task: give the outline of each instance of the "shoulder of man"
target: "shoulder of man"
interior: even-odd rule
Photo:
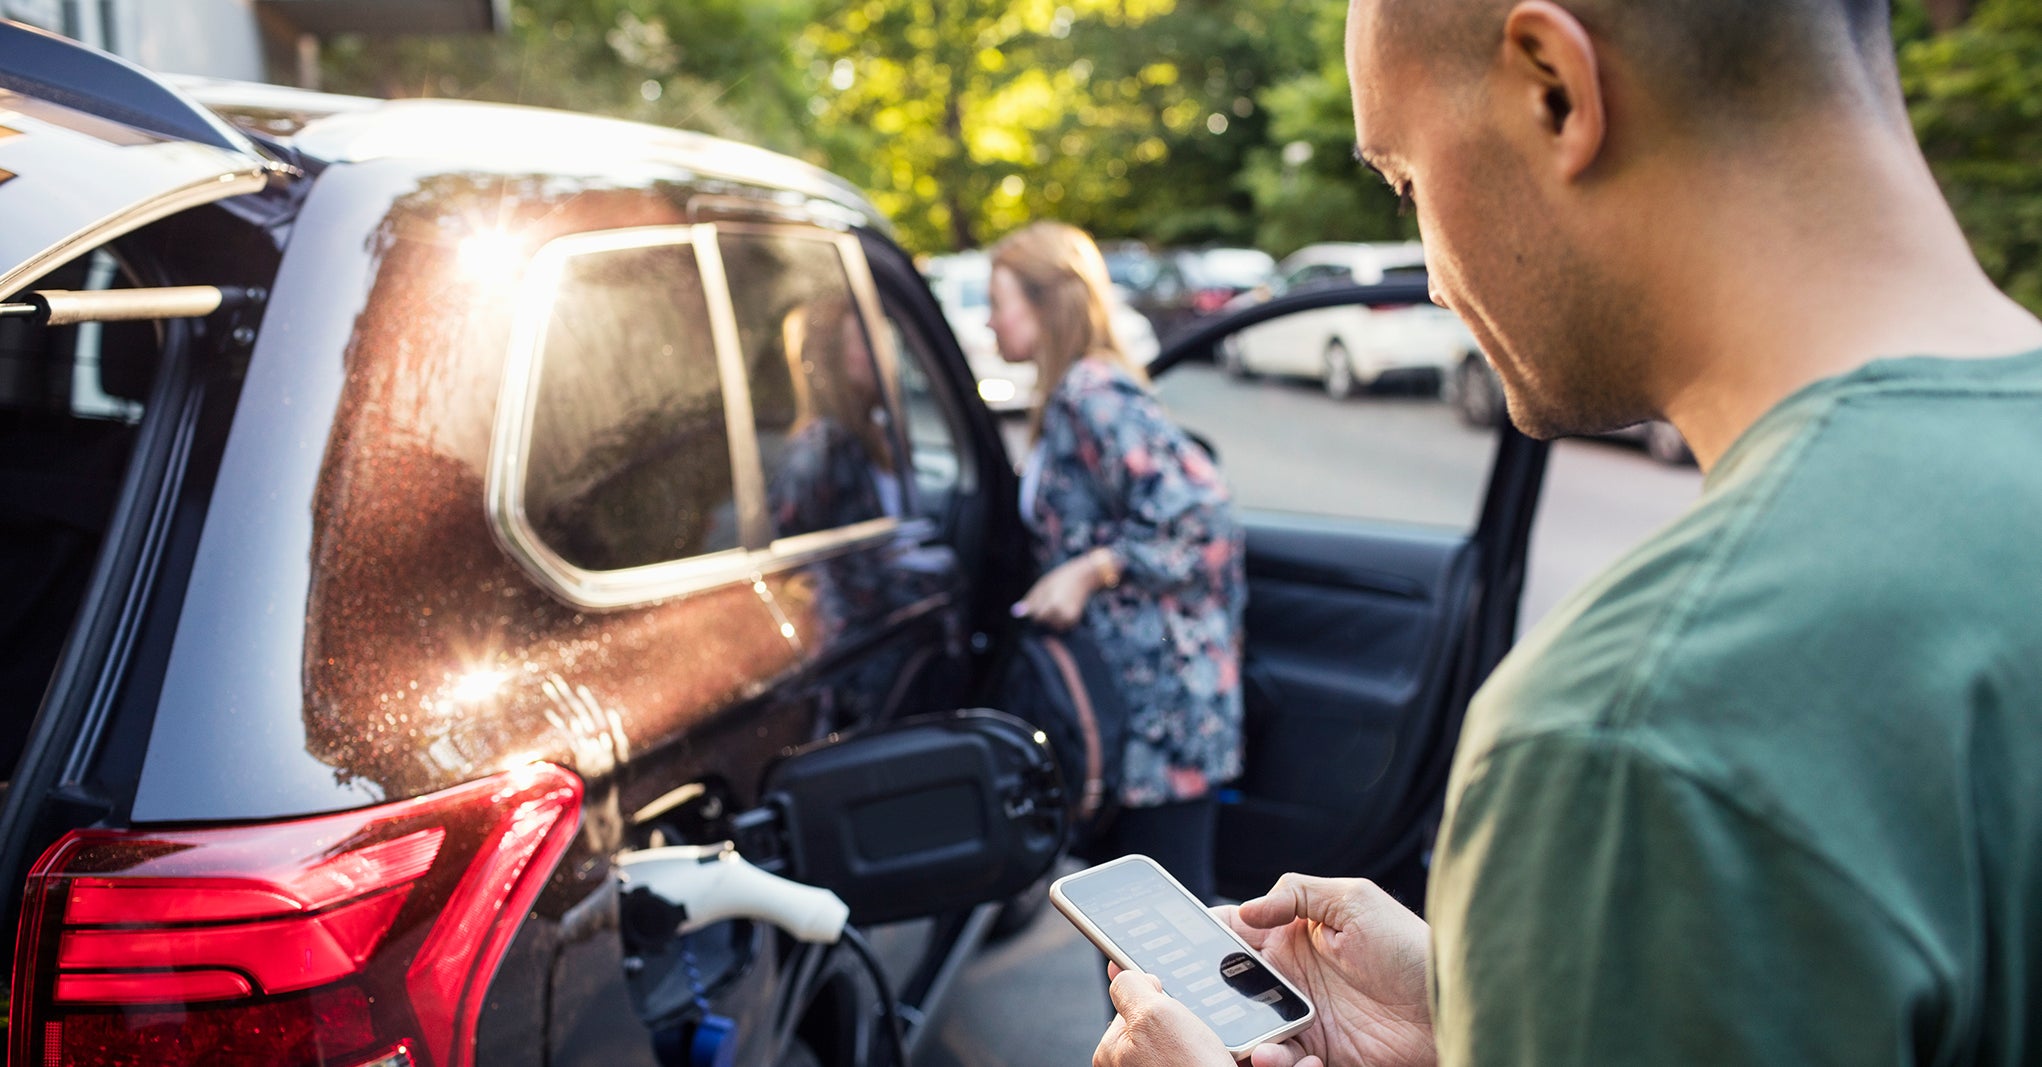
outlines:
[[[2031,474],[1958,516],[1936,501],[1952,492],[1949,456],[1910,458],[1936,427],[1900,442],[1832,411],[1818,414],[1737,460],[1748,466],[1714,482],[1697,507],[1605,573],[1529,633],[1471,704],[1449,786],[1449,821],[1494,815],[1457,810],[1470,787],[1504,754],[1563,750],[1585,737],[1633,754],[1629,772],[1678,777],[1831,866],[1916,929],[1963,930],[1965,850],[1975,846],[1973,797],[2032,814],[2036,803],[2009,777],[1981,774],[1976,749],[1982,724],[1996,724],[1994,742],[2042,759],[2042,729],[1998,715],[1995,708],[2042,705],[2042,619],[2008,568],[2033,557],[2019,513],[2042,506],[2042,474]],[[1527,798],[1491,796],[1494,804],[1515,805]]]
[[[2001,455],[1979,455],[1961,436],[1982,422],[1962,407],[1893,413],[1876,374],[1769,414],[1713,473],[1697,505],[1588,583],[1529,632],[1476,697],[1463,735],[1470,756],[1523,732],[1572,727],[1619,728],[1646,735],[1698,726],[1713,734],[1751,729],[1776,737],[1783,720],[1846,718],[1863,724],[1881,708],[1912,712],[1996,664],[2042,655],[2042,620],[2018,575],[2033,572],[2032,531],[2042,508],[2042,454],[2011,464]],[[2023,451],[2042,451],[2040,430]],[[1752,717],[1724,711],[1751,707]]]

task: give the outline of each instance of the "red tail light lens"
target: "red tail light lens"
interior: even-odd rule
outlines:
[[[580,816],[581,782],[552,764],[538,764],[425,797],[353,812],[275,824],[164,831],[77,831],[43,854],[28,877],[13,975],[9,1063],[45,1067],[111,1067],[115,1064],[390,1067],[470,1067],[481,998],[523,918],[571,841]]]
[[[1197,291],[1194,295],[1192,301],[1193,310],[1200,314],[1209,314],[1219,310],[1236,295],[1236,291],[1228,288],[1208,288]]]

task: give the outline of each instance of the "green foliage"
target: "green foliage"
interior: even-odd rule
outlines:
[[[1396,196],[1354,159],[1354,127],[1348,81],[1343,64],[1336,58],[1315,71],[1283,82],[1264,95],[1263,104],[1270,117],[1270,143],[1253,154],[1241,180],[1253,198],[1258,224],[1256,244],[1281,257],[1309,243],[1337,240],[1399,240],[1417,236],[1415,219],[1400,217]]]
[[[1900,68],[1912,118],[1925,152],[1988,274],[2013,297],[2042,314],[2042,4],[2034,0],[1983,0],[1963,26],[1938,36],[1923,35],[1900,46]]]
[[[809,158],[863,185],[915,251],[932,252],[983,244],[1036,217],[1060,217],[1106,237],[1140,237],[1157,244],[1217,242],[1296,246],[1320,235],[1370,237],[1403,233],[1391,203],[1350,163],[1344,81],[1338,59],[1341,0],[869,0],[514,0],[510,31],[495,38],[340,39],[327,47],[324,72],[328,89],[390,97],[426,95],[521,103],[605,114],[732,137]],[[1275,146],[1303,137],[1320,149],[1308,167],[1286,172]]]
[[[517,0],[508,33],[492,37],[341,38],[325,51],[323,70],[327,89],[387,97],[438,96],[522,104],[598,113],[661,125],[693,129],[797,152],[804,146],[802,99],[796,89],[788,45],[810,18],[810,0]]]
[[[1342,49],[1345,0],[719,0],[514,0],[510,31],[494,38],[340,39],[326,49],[327,87],[382,96],[450,96],[558,107],[710,132],[804,156],[862,184],[916,252],[981,245],[1036,217],[1060,217],[1108,238],[1134,236],[1156,243],[1247,242],[1281,255],[1310,242],[1415,237],[1414,221],[1398,216],[1394,197],[1351,159],[1353,131]],[[1980,0],[1965,24],[1938,35],[1921,0],[1895,0],[1894,21],[1900,68],[1915,126],[1934,169],[1992,278],[2042,312],[2042,0]]]
[[[1250,153],[1263,143],[1266,121],[1255,96],[1263,87],[1317,60],[1306,27],[1281,0],[864,0],[812,27],[800,40],[819,136],[834,167],[862,182],[897,223],[908,246],[924,251],[975,246],[1036,217],[1060,217],[1105,236],[1141,236],[1163,243],[1253,239],[1255,204],[1236,180]]]

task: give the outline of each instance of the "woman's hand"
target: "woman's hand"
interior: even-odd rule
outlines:
[[[1098,555],[1102,550],[1095,550],[1065,562],[1040,577],[1014,609],[1015,616],[1032,619],[1046,627],[1059,632],[1069,630],[1078,622],[1091,595],[1105,584],[1106,567],[1101,564]]]

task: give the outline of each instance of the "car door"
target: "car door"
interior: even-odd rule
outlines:
[[[1361,406],[1333,404],[1320,395],[1212,374],[1195,361],[1204,351],[1234,332],[1371,304],[1404,304],[1427,299],[1422,282],[1299,292],[1214,320],[1168,347],[1151,367],[1163,402],[1186,428],[1213,443],[1247,527],[1249,595],[1245,631],[1246,771],[1222,793],[1218,860],[1222,893],[1244,897],[1262,892],[1287,870],[1374,878],[1415,907],[1422,903],[1426,863],[1439,816],[1447,769],[1468,699],[1513,641],[1532,518],[1545,465],[1546,448],[1507,426],[1471,431],[1433,398],[1371,397]]]

